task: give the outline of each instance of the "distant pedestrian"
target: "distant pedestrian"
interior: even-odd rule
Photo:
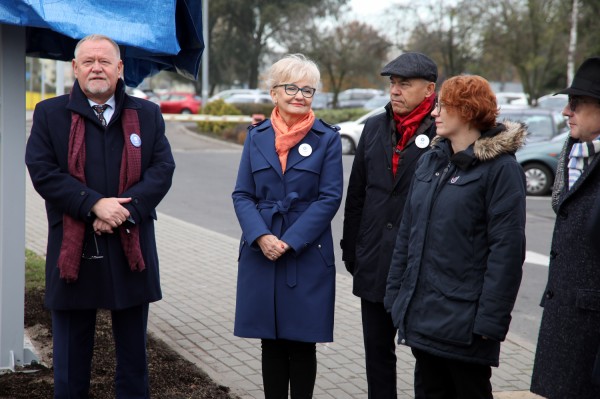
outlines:
[[[340,138],[336,129],[315,118],[311,105],[321,76],[315,64],[300,54],[287,56],[272,65],[268,72],[267,83],[275,106],[270,119],[249,128],[241,159],[236,185],[232,196],[236,213],[242,230],[239,259],[235,323],[234,334],[241,337],[261,339],[263,383],[266,399],[287,398],[289,387],[292,399],[312,398],[316,376],[316,342],[333,342],[335,283],[335,267],[332,236],[330,224],[340,205],[343,187],[343,176]]]
[[[435,136],[435,125],[430,115],[435,102],[435,84],[438,74],[437,67],[433,60],[421,53],[409,52],[401,55],[386,65],[380,75],[389,76],[390,101],[385,108],[385,112],[370,118],[366,121],[356,152],[349,181],[344,212],[343,233],[341,244],[345,266],[353,276],[353,294],[361,298],[362,323],[366,361],[366,372],[368,387],[368,399],[395,399],[397,395],[395,340],[396,330],[389,315],[383,305],[387,275],[398,229],[403,216],[404,205],[418,159],[428,150],[430,140]]]
[[[76,44],[72,65],[76,80],[70,94],[42,101],[36,106],[25,158],[34,188],[45,199],[49,229],[46,262],[46,281],[45,304],[52,312],[54,386],[55,398],[87,398],[89,392],[97,308],[110,309],[117,364],[115,380],[116,398],[150,398],[146,349],[146,337],[149,303],[161,299],[158,258],[154,233],[155,209],[170,188],[175,166],[159,107],[155,103],[128,96],[121,76],[123,68],[118,45],[111,39],[102,35],[89,35]]]
[[[514,154],[524,143],[526,131],[522,125],[514,122],[496,123],[498,109],[495,96],[488,82],[479,76],[458,76],[446,80],[442,86],[432,115],[435,119],[438,137],[432,142],[432,149],[419,160],[408,197],[391,262],[384,303],[398,329],[398,342],[411,347],[419,373],[419,382],[427,399],[492,399],[491,367],[499,364],[500,342],[505,339],[521,280],[525,251],[525,179],[523,171]]]
[[[543,311],[532,378],[531,391],[550,399],[600,399],[600,246],[597,240],[600,235],[600,135],[600,56],[586,59],[578,70],[570,87],[558,92],[569,96],[568,103],[561,113],[568,118],[570,134],[560,155],[552,196],[552,206],[557,216],[552,240],[548,280],[542,301]]]

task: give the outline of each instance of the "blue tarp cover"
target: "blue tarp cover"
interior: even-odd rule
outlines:
[[[162,70],[172,70],[192,79],[197,79],[203,48],[202,29],[201,0],[0,0],[0,23],[26,26],[26,51],[29,56],[70,61],[77,41],[87,35],[94,33],[107,35],[121,45],[121,56],[125,65],[125,81],[128,86],[137,86],[144,78]]]

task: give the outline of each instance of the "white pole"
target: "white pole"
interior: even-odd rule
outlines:
[[[58,96],[63,95],[65,91],[64,88],[64,74],[65,62],[63,61],[57,60],[56,63],[56,96]]]
[[[202,14],[203,34],[203,38],[205,47],[203,51],[202,60],[202,105],[204,106],[207,104],[209,88],[209,25],[208,18],[209,0],[202,0]]]
[[[31,361],[30,351],[24,349],[24,298],[25,204],[25,169],[23,161],[25,149],[25,27],[0,24],[0,373],[11,370]]]
[[[571,85],[574,75],[574,59],[576,50],[577,42],[577,32],[578,18],[579,0],[573,0],[573,6],[571,18],[571,23],[570,38],[568,50],[567,71],[567,86]]]

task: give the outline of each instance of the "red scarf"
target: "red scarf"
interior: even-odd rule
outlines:
[[[425,98],[409,115],[401,116],[393,112],[393,117],[396,122],[396,127],[400,137],[396,146],[394,149],[392,160],[392,171],[395,178],[400,158],[400,154],[410,140],[414,135],[424,117],[431,112],[436,97],[433,95]]]
[[[85,224],[64,213],[63,218],[63,238],[58,263],[60,271],[60,277],[69,282],[77,281],[85,236]],[[119,195],[139,181],[141,174],[141,147],[135,147],[130,140],[130,135],[136,133],[141,136],[137,111],[130,109],[123,109],[122,126],[124,141],[120,171],[119,188]],[[80,115],[72,111],[68,151],[68,169],[70,174],[85,185],[85,173],[86,150],[85,145],[85,119]],[[141,271],[145,269],[145,265],[142,255],[139,240],[139,227],[135,225],[127,228],[121,227],[120,232],[121,243],[130,267],[131,271]]]
[[[275,133],[275,151],[277,151],[281,165],[281,169],[285,174],[285,168],[287,165],[287,158],[291,148],[300,142],[310,130],[315,122],[315,115],[312,109],[301,119],[289,127],[279,113],[279,107],[275,107],[271,113],[271,124]]]

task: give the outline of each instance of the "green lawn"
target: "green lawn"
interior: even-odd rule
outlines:
[[[25,256],[25,286],[26,290],[41,288],[44,288],[45,280],[45,259],[34,253],[33,251],[26,249]]]

